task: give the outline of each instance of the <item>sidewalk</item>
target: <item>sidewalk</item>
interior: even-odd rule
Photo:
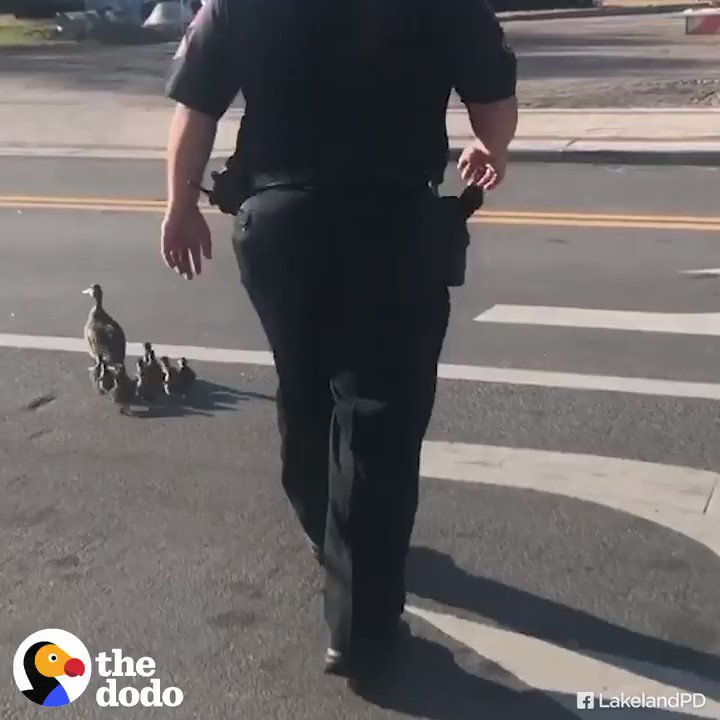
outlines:
[[[720,109],[650,109],[604,109],[522,110],[516,138],[511,147],[515,160],[555,162],[582,162],[597,161],[627,163],[720,165]],[[462,148],[471,138],[471,130],[465,112],[451,110],[448,114],[448,131],[452,150]]]
[[[564,8],[545,10],[523,10],[499,12],[498,16],[503,25],[509,22],[594,17],[607,17],[623,15],[634,15],[668,13],[679,13],[689,8],[696,9],[715,5],[718,0],[603,0],[598,6],[585,8]]]
[[[555,110],[522,110],[517,136],[511,147],[515,160],[555,162],[594,161],[640,163],[668,163],[720,165],[720,109],[684,110],[631,110],[621,109]],[[6,104],[0,102],[0,114],[4,118],[0,130],[0,155],[153,159],[163,158],[170,111],[170,104],[143,108],[110,103],[91,106],[40,103]],[[473,136],[464,110],[449,110],[447,123],[451,148],[457,153]],[[213,156],[224,157],[232,153],[240,112],[232,109],[220,126]]]

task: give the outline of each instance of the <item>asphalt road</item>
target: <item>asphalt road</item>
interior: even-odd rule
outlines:
[[[279,489],[273,370],[265,366],[197,363],[201,381],[191,401],[123,417],[89,389],[85,355],[11,347],[6,339],[0,353],[0,617],[0,647],[8,662],[22,638],[43,627],[61,627],[81,637],[93,653],[119,647],[129,656],[153,656],[162,682],[185,690],[182,708],[125,711],[134,718],[278,718],[315,720],[416,717],[443,720],[573,718],[574,694],[591,682],[619,691],[617,671],[636,673],[638,692],[655,680],[720,701],[720,559],[707,544],[675,531],[662,511],[652,523],[638,509],[613,507],[549,488],[551,473],[526,490],[512,485],[536,473],[530,462],[515,479],[488,485],[482,480],[503,467],[479,460],[469,482],[427,469],[409,576],[412,637],[393,672],[362,696],[320,675],[319,660],[326,639],[320,621],[321,576],[311,562]],[[678,271],[717,266],[717,231],[581,226],[586,214],[713,216],[717,210],[707,187],[717,176],[707,170],[516,166],[504,190],[488,202],[487,211],[576,213],[576,225],[475,223],[468,285],[454,293],[452,322],[442,363],[718,383],[718,338],[584,329],[488,325],[473,319],[496,303],[671,312],[714,311],[719,303],[718,278],[691,279]],[[226,219],[214,215],[215,258],[202,278],[187,284],[165,269],[157,258],[158,213],[14,207],[8,196],[161,199],[163,170],[158,163],[0,160],[0,334],[79,337],[88,306],[80,290],[96,280],[107,289],[107,305],[133,339],[218,348],[267,349],[233,266]],[[584,454],[597,464],[583,481],[611,494],[639,492],[648,508],[656,501],[634,475],[609,475],[602,457],[720,471],[715,400],[442,379],[428,441],[436,450],[448,443],[531,451]],[[0,684],[0,709],[7,720],[39,717],[9,682]],[[88,695],[58,717],[107,718]],[[687,710],[662,713],[661,718],[700,717]],[[582,663],[591,663],[590,676],[577,676]],[[632,718],[659,717],[633,710]],[[680,493],[692,497],[692,481]]]
[[[718,104],[720,87],[717,72],[720,50],[714,36],[685,36],[683,19],[672,15],[652,15],[567,19],[544,21],[516,21],[505,23],[508,37],[519,56],[519,99],[525,107],[669,107]],[[169,66],[175,48],[175,44],[126,48],[83,46],[67,51],[49,49],[0,54],[0,99],[16,102],[44,96],[50,105],[61,98],[72,102],[102,101],[103,97],[121,94],[126,104],[146,105],[160,103]]]

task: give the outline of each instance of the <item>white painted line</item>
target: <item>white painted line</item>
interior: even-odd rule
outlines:
[[[540,691],[580,718],[588,718],[589,712],[577,707],[577,692],[603,693],[606,703],[609,697],[622,695],[635,696],[644,693],[648,696],[667,697],[676,693],[701,693],[705,695],[704,707],[686,706],[680,709],[683,718],[720,718],[720,704],[714,698],[720,698],[720,685],[689,672],[596,653],[588,654],[563,648],[538,638],[442,613],[407,605],[408,611],[481,656],[500,666],[525,684]],[[679,717],[673,710],[644,711],[632,708],[612,708],[612,718],[619,720],[631,720],[638,717],[650,718]]]
[[[440,365],[439,378],[472,381],[482,383],[500,384],[626,393],[652,396],[720,400],[720,384],[677,381],[659,379],[605,376],[506,368],[459,365]]]
[[[711,277],[720,276],[720,268],[710,268],[706,269],[682,270],[678,273],[692,276],[696,276],[705,277],[703,276]]]
[[[716,492],[720,492],[720,477],[717,473],[691,468],[600,456],[471,444],[426,441],[423,445],[421,460],[421,476],[431,478],[526,489],[556,494],[598,504],[637,516],[672,529],[704,545],[720,557],[720,525],[714,501]]]
[[[710,512],[720,478],[716,473],[689,468],[615,458],[493,446],[426,441],[423,446],[420,471],[423,476],[520,488],[558,494],[600,504],[644,518],[680,532],[703,544],[720,556],[720,526]],[[686,706],[680,709],[686,718],[720,718],[720,684],[686,671],[598,653],[589,648],[582,650],[565,649],[543,639],[438,612],[407,605],[407,610],[553,700],[580,718],[588,717],[587,711],[578,709],[576,693],[592,691],[607,698],[623,694],[667,697],[676,693],[702,693],[706,700],[702,707]],[[613,708],[613,716],[621,720],[633,720],[637,715],[637,709]],[[663,710],[641,712],[643,717],[671,717]]]
[[[262,366],[274,366],[274,361],[272,353],[264,351],[250,351],[234,349],[212,348],[154,343],[154,348],[158,357],[165,355],[176,358],[185,357],[190,360],[220,363],[257,365]],[[0,334],[0,347],[6,347],[19,349],[50,350],[89,354],[86,340],[79,338],[10,334]],[[127,356],[140,356],[144,354],[142,343],[136,342],[129,342],[127,348]]]
[[[477,322],[617,330],[640,332],[665,333],[691,335],[720,336],[720,313],[670,313],[619,311],[564,307],[509,305],[498,304],[474,318]]]
[[[720,477],[717,473],[685,467],[611,457],[499,446],[432,441],[424,444],[421,464],[423,476],[485,483],[557,493],[583,499],[604,498],[617,507],[628,501],[644,504],[652,511],[679,510],[702,515]]]
[[[720,384],[677,381],[658,379],[605,376],[469,365],[439,364],[437,376],[441,379],[467,381],[481,383],[624,393],[662,397],[720,400]],[[228,364],[243,364],[270,367],[275,366],[272,353],[265,351],[250,351],[238,349],[212,348],[197,346],[185,346],[156,343],[155,347],[158,356],[185,357],[190,360]],[[10,334],[0,334],[0,347],[19,349],[46,350],[87,353],[85,341],[79,338]],[[141,343],[128,343],[128,355],[140,356],[142,352]]]

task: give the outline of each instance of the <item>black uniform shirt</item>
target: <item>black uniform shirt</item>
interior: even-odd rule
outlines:
[[[516,60],[494,15],[483,0],[240,0],[209,0],[194,20],[178,50],[167,89],[170,98],[219,120],[240,91],[246,100],[241,157],[244,163],[258,171],[305,169],[333,174],[426,176],[445,165],[448,145],[445,123],[447,104],[453,87],[464,102],[489,103],[515,95]]]

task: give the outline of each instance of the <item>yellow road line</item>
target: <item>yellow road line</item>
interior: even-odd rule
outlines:
[[[500,210],[488,210],[481,213],[485,217],[505,217],[554,219],[603,220],[634,221],[643,222],[683,222],[720,224],[720,216],[665,215],[655,214],[594,213]],[[73,209],[78,205],[94,207],[99,206],[147,207],[164,209],[166,200],[160,199],[85,197],[83,198],[69,197],[23,196],[0,196],[0,203],[4,206],[29,205],[44,207],[69,206]]]
[[[471,224],[512,225],[553,227],[575,227],[621,229],[643,229],[697,231],[720,231],[720,224],[687,223],[629,222],[618,220],[577,220],[556,218],[546,219],[535,217],[522,218],[509,216],[503,217],[490,217],[476,216],[471,219]]]
[[[66,205],[80,205],[129,206],[143,206],[164,208],[166,202],[162,199],[118,198],[86,197],[81,198],[71,197],[63,197],[53,196],[49,197],[41,196],[10,196],[0,195],[0,203],[7,204],[29,204],[45,206]]]
[[[720,217],[712,216],[588,213],[571,212],[483,210],[471,218],[470,222],[486,224],[600,228],[711,231],[720,231]],[[165,201],[160,199],[47,197],[39,196],[0,196],[0,208],[101,211],[116,212],[144,212],[157,213],[165,210]],[[205,206],[204,211],[219,214],[218,209]]]
[[[618,213],[611,214],[595,213],[556,212],[536,211],[518,211],[484,210],[480,213],[485,216],[511,216],[521,218],[566,219],[591,220],[595,221],[608,220],[616,220],[638,222],[667,222],[672,223],[685,222],[715,224],[720,224],[720,216],[696,216],[674,215],[638,215]]]
[[[6,203],[0,200],[0,208],[5,208],[19,210],[25,209],[54,210],[108,211],[113,212],[142,213],[152,213],[157,214],[162,212],[163,208],[156,206],[144,206],[93,204],[72,203],[60,204],[32,203]]]

